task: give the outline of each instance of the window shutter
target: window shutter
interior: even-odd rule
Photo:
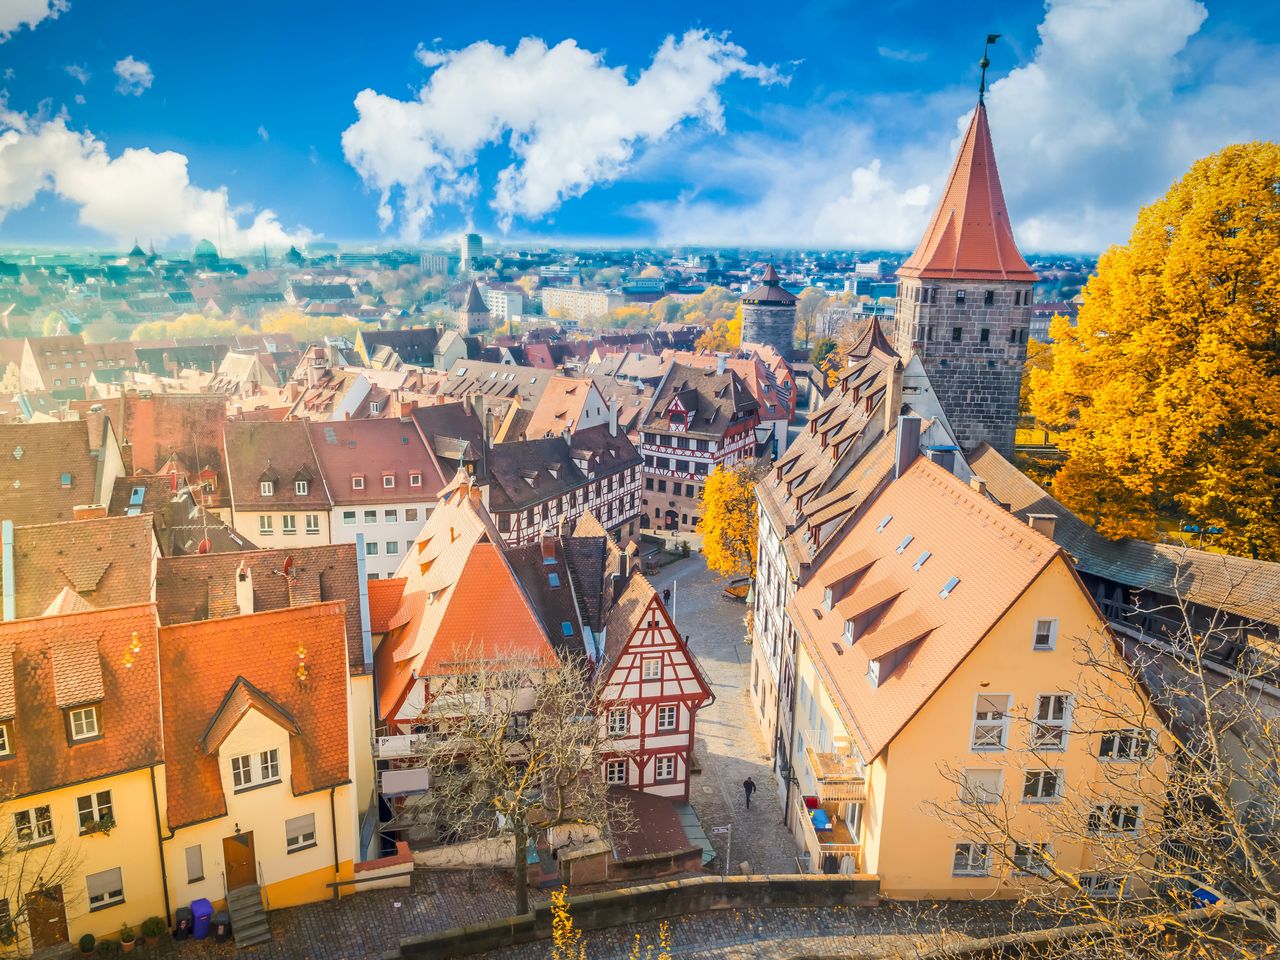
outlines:
[[[122,876],[120,868],[113,868],[99,873],[87,875],[86,880],[88,894],[91,899],[99,897],[106,897],[116,893],[122,889]]]

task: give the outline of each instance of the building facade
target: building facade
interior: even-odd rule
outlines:
[[[625,297],[621,292],[587,289],[576,286],[544,286],[541,291],[543,312],[549,316],[575,321],[596,320],[625,305]]]

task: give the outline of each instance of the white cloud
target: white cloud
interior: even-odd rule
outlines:
[[[118,79],[116,91],[124,95],[139,96],[153,85],[154,77],[153,71],[147,62],[136,59],[131,55],[116,62],[114,71]]]
[[[211,191],[190,183],[187,156],[171,151],[156,152],[145,148],[128,148],[112,157],[104,144],[90,133],[71,129],[64,114],[46,120],[19,113],[0,106],[0,218],[33,202],[39,193],[48,191],[79,207],[79,222],[122,243],[140,236],[162,241],[174,238],[222,238],[229,252],[255,248],[265,243],[273,246],[304,242],[311,234],[304,229],[285,230],[272,210],[230,204],[225,186]]]
[[[877,48],[878,55],[882,58],[895,61],[910,63],[920,63],[927,59],[927,53],[914,51],[907,49],[901,49],[881,46]]]
[[[70,8],[68,0],[0,0],[0,44],[24,26],[33,29],[43,20],[55,18]]]
[[[1235,141],[1280,137],[1280,53],[1242,41],[1220,46],[1206,40],[1195,52],[1195,77],[1189,75],[1187,48],[1201,30],[1208,13],[1197,0],[1049,0],[1033,59],[992,84],[986,98],[1003,185],[1020,245],[1027,250],[1095,250],[1126,238],[1140,207],[1161,194],[1196,159]],[[733,137],[690,159],[689,169],[704,187],[730,188],[748,186],[757,199],[745,207],[687,198],[642,208],[662,240],[727,242],[747,231],[753,243],[911,247],[918,241],[970,116],[969,109],[957,116],[954,90],[924,103],[890,104],[888,112],[918,111],[922,130],[935,121],[943,136],[889,138],[847,118],[821,117],[822,143],[803,133],[789,140]],[[928,184],[929,199],[921,204],[922,184]]]
[[[268,142],[270,138],[269,133],[263,125],[259,125],[257,129],[257,134],[264,142]]]
[[[77,64],[70,64],[65,67],[65,72],[82,85],[87,85],[91,76],[90,72],[85,66]]]
[[[719,35],[693,30],[665,40],[650,63],[630,80],[624,67],[607,67],[601,54],[582,49],[571,39],[550,47],[538,38],[525,37],[512,52],[484,41],[453,52],[418,47],[416,58],[433,72],[414,100],[402,101],[365,89],[354,99],[359,119],[343,133],[344,155],[369,187],[380,192],[379,217],[384,230],[398,221],[403,236],[419,237],[439,205],[468,203],[480,189],[477,158],[484,147],[504,143],[514,159],[498,173],[492,203],[505,230],[515,217],[538,218],[556,209],[564,201],[623,174],[640,146],[660,141],[689,120],[716,130],[723,129],[723,109],[717,88],[735,75],[770,84],[782,79],[774,68],[748,62],[745,51]]]

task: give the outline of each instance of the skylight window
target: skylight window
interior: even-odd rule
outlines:
[[[881,520],[876,529],[877,534],[878,533],[882,532],[892,520],[892,514],[888,514]]]
[[[896,549],[896,553],[902,554],[911,543],[914,540],[913,535],[907,534],[909,535],[905,536]]]
[[[562,621],[561,624],[562,633],[564,637],[571,637],[573,634],[573,627],[570,621]]]
[[[560,578],[557,572],[552,571],[548,573],[548,581],[551,588],[558,588],[560,585]]]
[[[912,568],[916,571],[919,571],[931,556],[931,551],[925,550],[920,555],[914,563]]]
[[[946,599],[960,582],[958,577],[953,576],[948,580],[939,594],[941,598]]]

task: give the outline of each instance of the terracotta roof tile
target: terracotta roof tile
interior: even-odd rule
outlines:
[[[204,750],[201,744],[236,683],[245,680],[296,723],[297,733],[290,736],[291,768],[289,782],[296,796],[349,781],[347,714],[347,664],[342,603],[326,603],[231,618],[161,628],[161,674],[165,688],[182,694],[164,699],[164,728],[169,825],[172,829],[225,814],[226,810],[217,756]],[[305,650],[306,679],[299,679],[297,648],[301,642]],[[241,642],[246,635],[253,638],[251,645]]]
[[[446,481],[425,448],[421,435],[411,419],[384,418],[329,422],[312,422],[308,424],[312,446],[328,491],[335,505],[352,504],[414,502],[435,500]],[[363,489],[354,489],[352,479],[356,474],[364,478]],[[392,476],[394,487],[387,489],[382,479],[387,476]],[[418,475],[420,481],[418,487],[410,484],[410,474]]]
[[[399,608],[407,581],[404,577],[369,580],[367,586],[370,615],[371,632],[375,634],[385,633],[392,618]]]
[[[16,696],[14,670],[14,656],[15,648],[12,642],[0,643],[0,720],[9,720],[14,717],[16,710]]]
[[[81,420],[57,423],[0,424],[0,515],[19,526],[73,520],[73,506],[96,503],[99,496],[97,485],[98,458],[93,451],[99,444],[91,439],[89,425]]]
[[[239,675],[230,688],[211,720],[201,740],[201,747],[207,753],[214,753],[242,718],[251,709],[257,710],[293,735],[300,735],[300,731],[292,715],[269,696]]]
[[[104,686],[101,656],[98,647],[98,637],[91,633],[81,636],[59,638],[51,643],[50,651],[54,678],[55,699],[58,706],[63,709],[99,701],[104,697]]]

